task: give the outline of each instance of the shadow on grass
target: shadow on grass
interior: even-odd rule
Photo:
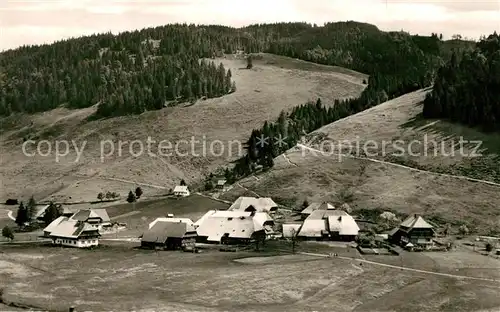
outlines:
[[[419,113],[419,114],[409,120],[401,125],[400,124],[400,128],[409,129],[419,128],[428,124],[433,121],[428,119],[424,118],[422,113]]]
[[[454,144],[456,153],[460,148],[465,148],[470,155],[464,158],[461,164],[456,164],[449,167],[437,167],[433,166],[432,168],[423,167],[409,159],[395,159],[394,162],[425,170],[435,171],[441,173],[460,175],[497,182],[500,183],[500,133],[489,132],[485,132],[476,127],[474,128],[447,120],[428,119],[424,118],[422,114],[419,114],[402,125],[399,128],[408,129],[413,129],[421,135],[430,135],[437,136],[441,142],[436,142],[439,144]]]

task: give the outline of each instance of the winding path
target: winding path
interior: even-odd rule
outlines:
[[[409,170],[416,172],[431,174],[437,176],[446,177],[464,180],[486,184],[498,187],[500,187],[500,184],[493,182],[485,180],[476,179],[464,176],[453,175],[449,174],[438,173],[431,171],[423,170],[395,163],[369,158],[356,156],[345,154],[341,154],[340,156],[348,158],[355,159],[364,160],[373,162],[392,166],[401,168]],[[314,148],[299,143],[295,146],[297,147],[311,151],[317,153],[324,154],[323,152]]]
[[[9,210],[7,210],[7,214],[8,218],[14,221],[16,220],[16,219],[13,214],[13,211]]]
[[[260,197],[261,197],[260,195],[253,191],[245,187],[238,182],[236,182],[236,186],[237,185],[242,188],[249,192],[253,193],[255,196]]]
[[[284,153],[282,154],[285,160],[291,165],[295,167],[296,167],[298,166],[294,163],[290,161],[290,160],[286,155],[286,153]]]
[[[337,255],[336,259],[353,260],[374,265],[403,270],[406,271],[428,274],[439,276],[449,277],[453,278],[474,280],[491,282],[500,283],[500,280],[468,276],[445,273],[436,272],[417,269],[406,267],[391,265],[383,263],[362,259],[350,257],[338,256]],[[331,256],[327,254],[310,253],[304,252],[300,252],[299,254],[321,257],[330,258]]]

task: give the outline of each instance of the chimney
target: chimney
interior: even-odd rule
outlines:
[[[414,218],[417,218],[418,216],[418,214],[414,214]]]

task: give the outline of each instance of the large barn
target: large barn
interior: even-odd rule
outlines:
[[[207,213],[195,223],[199,242],[233,244],[248,243],[256,239],[264,239],[273,233],[274,220],[266,213],[262,212],[228,211],[218,211],[212,210]]]
[[[331,209],[320,209],[312,211],[304,221],[296,237],[307,239],[326,240],[331,240],[352,241],[356,238],[360,229],[354,219],[346,211]],[[329,205],[328,205],[324,207],[334,207]]]
[[[301,216],[302,220],[305,220],[313,211],[320,210],[332,210],[336,208],[331,204],[326,202],[321,203],[317,202],[318,203],[312,203],[304,209],[301,212]]]
[[[240,197],[227,209],[230,211],[251,211],[271,213],[277,211],[278,205],[270,198],[266,198],[244,197]]]

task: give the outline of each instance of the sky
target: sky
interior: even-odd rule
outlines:
[[[352,20],[374,24],[383,30],[404,30],[414,34],[442,33],[446,39],[456,34],[475,39],[500,30],[500,0],[457,1],[443,0],[411,1],[407,0],[171,0],[0,0],[0,50],[10,49],[26,44],[38,44],[49,43],[61,39],[110,31],[114,33],[179,22],[202,24],[220,24],[237,27],[255,23],[290,21],[297,21],[321,24],[328,22]]]

